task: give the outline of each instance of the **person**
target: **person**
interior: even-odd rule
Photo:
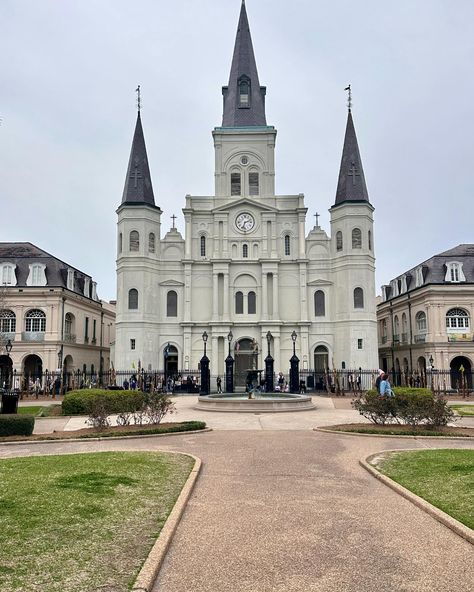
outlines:
[[[285,382],[282,372],[279,372],[278,381],[279,390],[282,391],[284,386],[284,382]]]
[[[382,369],[379,369],[378,372],[378,376],[375,382],[375,387],[378,392],[380,392],[380,383],[382,379],[382,374],[383,376],[384,372]]]
[[[384,372],[381,376],[379,391],[380,396],[382,396],[393,397],[394,395],[393,391],[392,391],[390,383],[388,379],[388,375]]]
[[[306,383],[304,379],[301,379],[299,385],[299,390],[300,394],[302,394],[306,393]]]
[[[217,376],[216,381],[217,389],[217,393],[222,393],[222,392],[221,383],[222,385],[221,377],[219,376]]]

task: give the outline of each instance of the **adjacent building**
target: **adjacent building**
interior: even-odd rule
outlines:
[[[410,375],[422,375],[429,369],[449,371],[448,386],[454,388],[463,370],[470,379],[474,357],[474,335],[472,329],[472,320],[474,313],[474,244],[461,244],[454,248],[434,256],[392,280],[389,285],[382,286],[382,300],[377,308],[380,367],[389,371],[393,370],[399,381]]]
[[[328,367],[375,368],[377,363],[377,334],[374,273],[373,208],[369,200],[352,114],[349,109],[336,195],[331,207],[331,232],[329,236],[317,223],[306,237],[305,229],[307,209],[303,194],[277,195],[275,163],[276,129],[267,123],[265,110],[266,88],[260,84],[244,2],[241,10],[228,85],[223,87],[223,124],[213,130],[215,158],[215,196],[186,195],[184,209],[185,237],[174,226],[163,235],[160,208],[155,201],[140,112],[137,119],[123,195],[118,211],[116,368],[122,370],[141,366],[146,370],[165,370],[167,375],[197,369],[203,352],[203,335],[208,337],[207,348],[212,375],[224,374],[227,353],[235,355],[237,385],[244,383],[247,368],[262,367],[268,347],[275,361],[275,371],[287,371],[293,351],[292,332],[297,331],[296,349],[301,369],[323,371]]]
[[[97,293],[97,286],[90,276],[28,242],[22,243],[0,243],[0,337],[2,350],[0,354],[0,375],[2,385],[7,374],[25,375],[31,379],[62,368],[68,373],[77,372],[93,375],[101,370],[109,370],[111,359],[111,350],[115,337],[115,306],[99,300]],[[4,345],[10,340],[12,346],[9,356]]]

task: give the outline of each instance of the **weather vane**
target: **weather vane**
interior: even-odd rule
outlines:
[[[343,90],[348,91],[348,110],[351,111],[352,103],[352,95],[351,86],[350,84]]]
[[[138,85],[135,92],[137,92],[137,107],[139,113],[141,109],[141,100],[140,89],[140,85]]]

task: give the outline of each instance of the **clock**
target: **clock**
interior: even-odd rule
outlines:
[[[238,215],[236,219],[236,226],[240,231],[247,232],[253,229],[255,225],[255,221],[253,217],[250,213],[244,212]]]

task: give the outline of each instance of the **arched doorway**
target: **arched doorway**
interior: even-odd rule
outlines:
[[[67,355],[64,360],[63,365],[63,370],[64,374],[63,379],[63,383],[66,389],[69,390],[76,387],[75,380],[73,361],[72,355]]]
[[[259,350],[256,340],[247,338],[243,338],[236,342],[235,347],[235,371],[234,376],[235,382],[235,386],[245,386],[247,383],[247,376],[249,372],[258,370],[258,360]]]
[[[468,388],[472,390],[472,370],[471,363],[469,359],[463,356],[458,356],[453,359],[450,364],[451,388],[456,389],[462,388],[467,383]],[[467,381],[463,385],[463,380]]]
[[[173,378],[177,376],[178,372],[178,351],[176,347],[168,343],[164,349],[164,370],[166,379],[169,377]]]
[[[22,387],[26,390],[35,383],[38,378],[41,383],[43,370],[42,365],[42,361],[40,357],[34,354],[31,354],[26,357],[23,364],[23,371],[25,383]]]
[[[329,352],[327,346],[320,345],[315,348],[314,353],[314,388],[319,391],[325,390],[325,377],[329,367]],[[308,387],[311,388],[311,383],[308,377]]]
[[[0,388],[5,388],[11,385],[11,380],[13,369],[13,365],[11,357],[4,355],[0,356]]]

